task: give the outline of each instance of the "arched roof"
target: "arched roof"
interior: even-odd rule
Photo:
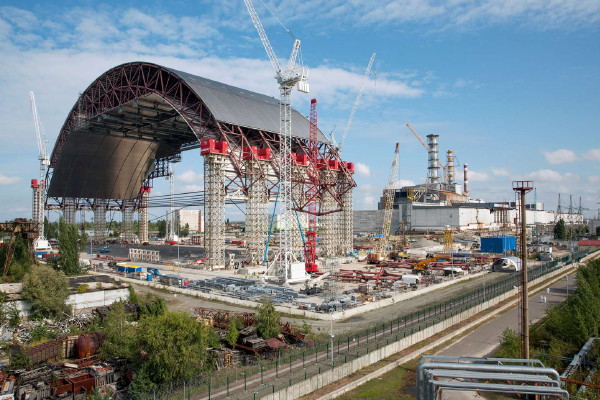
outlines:
[[[70,112],[60,132],[51,157],[51,177],[48,189],[48,197],[67,197],[121,199],[136,198],[143,183],[151,172],[156,160],[176,155],[182,151],[198,147],[200,139],[213,137],[218,140],[237,141],[239,146],[255,145],[267,133],[276,138],[279,130],[279,103],[278,99],[151,63],[135,62],[117,66],[98,77],[82,94]],[[292,115],[292,137],[303,142],[308,138],[309,120],[294,109]],[[327,147],[328,141],[320,131],[319,140]],[[223,125],[227,125],[232,135],[224,135]]]

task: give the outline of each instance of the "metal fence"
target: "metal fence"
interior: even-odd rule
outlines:
[[[446,320],[513,289],[519,283],[519,274],[509,274],[492,283],[408,314],[370,326],[358,332],[337,335],[325,343],[317,343],[305,347],[282,350],[270,359],[260,359],[256,364],[223,369],[188,381],[162,387],[149,393],[144,398],[161,400],[190,399],[237,399],[242,400],[257,399],[276,392],[311,378],[337,366],[351,361],[422,330],[439,322]],[[566,263],[579,261],[591,251],[579,251],[550,262],[544,263],[529,269],[529,281],[535,280],[559,269]]]

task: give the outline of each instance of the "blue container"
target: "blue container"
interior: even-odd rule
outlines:
[[[153,275],[149,273],[146,276],[146,280],[151,282],[153,279]]]
[[[480,242],[480,246],[481,252],[496,253],[502,254],[508,251],[512,251],[516,250],[516,237],[512,236],[499,236],[497,237],[485,237],[481,238]]]

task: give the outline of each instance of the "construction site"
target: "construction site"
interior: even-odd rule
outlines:
[[[378,199],[377,209],[357,209],[353,203],[357,189],[355,161],[346,158],[343,149],[366,84],[371,79],[376,53],[369,60],[345,126],[338,138],[319,129],[318,98],[305,105],[291,101],[294,89],[309,94],[309,72],[299,56],[301,41],[295,37],[287,64],[280,64],[251,0],[243,0],[274,71],[280,97],[276,98],[150,62],[130,62],[110,68],[81,91],[49,150],[32,91],[30,100],[38,148],[39,175],[32,179],[32,218],[0,223],[5,253],[3,272],[5,278],[19,240],[25,241],[34,261],[45,264],[60,257],[56,239],[44,231],[50,215],[85,232],[91,221],[88,239],[78,257],[84,272],[108,281],[78,307],[77,287],[71,286],[73,310],[104,318],[111,311],[105,293],[124,301],[130,285],[143,292],[153,293],[196,318],[196,322],[214,328],[223,343],[234,317],[242,321],[240,340],[227,350],[211,349],[216,358],[215,370],[229,370],[220,377],[195,381],[195,397],[184,381],[183,394],[193,398],[298,398],[291,388],[305,394],[429,338],[515,295],[527,300],[527,270],[535,285],[557,276],[599,248],[587,240],[585,249],[576,247],[577,233],[585,227],[583,203],[566,194],[558,195],[558,208],[550,210],[537,200],[535,182],[516,179],[505,191],[511,199],[481,199],[469,189],[469,161],[460,163],[453,143],[446,143],[443,132],[427,134],[424,140],[410,123],[403,122],[424,151],[426,182],[400,185],[401,142],[382,155],[390,169],[384,188],[372,195]],[[65,336],[38,348],[14,347],[12,356],[24,353],[42,363],[70,357],[73,362],[3,377],[5,392],[16,391],[18,398],[59,398],[63,392],[71,396],[105,386],[122,395],[131,381],[118,359],[106,364],[94,355],[100,345],[93,336],[67,336],[67,328],[61,327]],[[200,191],[175,192],[176,164],[192,152],[202,155]],[[256,335],[256,310],[267,301],[284,316],[278,336],[263,340]],[[326,339],[321,344],[309,340],[293,325],[306,320]],[[164,217],[166,234],[150,229],[152,209]],[[235,205],[245,218],[230,224],[225,207]],[[554,240],[554,231],[560,220],[565,224],[570,240]],[[289,350],[289,379],[279,377],[281,368],[283,350]],[[167,179],[170,193],[153,195],[158,179]],[[76,341],[95,348],[91,354],[77,354]],[[29,317],[25,302],[17,312]],[[119,235],[110,222],[119,219]],[[243,376],[229,367],[244,368]],[[526,312],[520,324],[529,325]],[[139,309],[126,311],[139,317]],[[50,377],[59,376],[63,387]]]

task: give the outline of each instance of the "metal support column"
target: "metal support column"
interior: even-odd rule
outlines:
[[[141,197],[141,201],[139,209],[139,219],[140,241],[141,243],[145,243],[149,241],[148,228],[148,208],[149,188],[143,190]]]
[[[521,349],[522,358],[529,359],[529,329],[528,306],[528,282],[527,259],[527,236],[526,207],[526,193],[533,189],[533,181],[513,181],[513,191],[520,193],[520,202],[519,206],[520,218],[520,254],[522,271],[521,276]]]
[[[106,240],[106,201],[103,199],[95,199],[93,207],[93,242],[99,244],[103,244]]]
[[[353,190],[351,187],[342,197],[343,205],[343,210],[341,213],[341,224],[340,222],[341,230],[341,244],[340,253],[343,255],[350,253],[353,249]]]
[[[335,257],[337,252],[336,245],[337,234],[336,225],[336,217],[335,213],[330,213],[319,217],[323,247],[323,257],[328,258]],[[326,212],[336,209],[336,203],[334,198],[328,191],[324,191],[323,194],[321,209]],[[326,169],[322,171],[322,175],[321,182],[330,182],[331,180],[332,171]]]
[[[125,242],[130,243],[135,243],[135,234],[133,228],[133,221],[134,205],[132,200],[124,200],[122,205],[123,225],[122,238]]]
[[[245,230],[248,250],[247,257],[249,265],[257,265],[262,262],[265,246],[265,240],[268,229],[268,207],[269,197],[265,179],[260,173],[260,165],[261,161],[255,160],[248,160],[248,169],[251,173],[247,176],[250,184],[246,206],[246,225]]]
[[[224,164],[226,160],[226,156],[214,153],[204,154],[205,204],[204,202],[205,221],[205,252],[208,259],[207,262],[208,269],[220,268],[224,268],[225,264],[224,239],[225,228],[224,213],[225,188],[224,185]]]
[[[76,223],[77,199],[69,197],[68,198],[64,198],[63,203],[63,216],[65,223],[72,224]]]

